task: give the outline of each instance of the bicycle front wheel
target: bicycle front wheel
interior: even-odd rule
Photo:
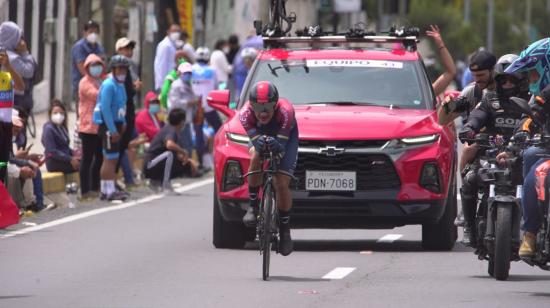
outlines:
[[[262,203],[262,208],[261,219],[262,223],[261,226],[262,238],[260,239],[264,245],[261,245],[262,251],[263,260],[262,269],[262,276],[263,280],[268,280],[269,275],[270,263],[270,256],[272,245],[273,234],[272,233],[272,224],[274,212],[275,200],[273,188],[269,185],[266,185],[264,192]]]

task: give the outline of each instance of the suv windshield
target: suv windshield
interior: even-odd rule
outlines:
[[[251,85],[258,81],[265,80],[273,82],[278,89],[280,97],[287,98],[293,105],[314,104],[343,104],[372,105],[398,108],[421,109],[431,108],[433,99],[426,76],[419,72],[420,67],[413,61],[354,60],[337,59],[317,60],[288,60],[262,61],[258,62],[248,84]]]

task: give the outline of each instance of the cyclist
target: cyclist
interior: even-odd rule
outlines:
[[[540,227],[542,218],[538,206],[536,184],[539,177],[544,179],[550,168],[548,157],[536,159],[537,155],[541,153],[540,149],[528,149],[524,154],[524,169],[527,173],[524,179],[523,188],[522,204],[523,212],[523,223],[522,228],[525,232],[523,238],[519,251],[519,256],[523,258],[529,258],[533,256],[535,252],[535,248],[536,234]],[[522,52],[517,60],[505,70],[509,73],[526,72],[529,79],[529,90],[542,107],[546,116],[550,115],[548,107],[545,103],[550,103],[550,38],[546,38],[533,43]]]
[[[240,120],[250,139],[249,150],[251,159],[249,171],[260,170],[262,154],[267,150],[271,151],[279,158],[278,171],[274,178],[279,219],[280,241],[280,251],[283,256],[287,256],[292,252],[293,248],[290,232],[290,213],[292,202],[289,184],[296,165],[298,149],[298,129],[293,106],[286,99],[280,98],[276,87],[268,81],[259,81],[250,89],[249,100],[240,111]],[[243,223],[249,227],[255,226],[259,206],[258,193],[262,178],[260,174],[256,174],[249,177],[249,207],[243,218]]]
[[[508,107],[510,97],[514,96],[518,97],[527,98],[528,94],[528,81],[525,74],[517,73],[505,73],[505,69],[515,61],[519,56],[512,54],[508,54],[499,58],[495,66],[496,95],[488,94],[482,100],[472,111],[466,123],[458,135],[462,138],[473,139],[476,133],[479,133],[481,129],[485,128],[484,132],[493,135],[500,135],[507,141],[514,135],[516,124],[521,121],[522,113]],[[470,246],[476,242],[476,236],[475,219],[477,206],[478,192],[477,171],[467,167],[467,171],[463,179],[463,185],[460,190],[462,205],[462,210],[465,217],[463,243]]]
[[[93,116],[95,124],[99,124],[99,134],[102,139],[104,157],[100,172],[101,184],[101,199],[110,201],[117,200],[125,200],[128,196],[123,192],[116,189],[115,184],[116,175],[115,171],[119,156],[119,143],[124,132],[126,124],[126,118],[125,120],[127,96],[124,86],[130,63],[127,58],[121,55],[116,55],[111,58],[110,65],[112,72],[111,76],[104,81],[100,87],[96,105]]]

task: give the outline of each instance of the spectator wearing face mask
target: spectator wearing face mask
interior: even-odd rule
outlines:
[[[223,85],[222,87],[225,88],[228,80],[229,75],[232,71],[232,67],[229,63],[226,55],[229,51],[229,47],[226,41],[220,38],[216,43],[213,51],[210,58],[210,64],[214,69],[216,73],[216,79],[220,86]]]
[[[70,144],[70,140],[67,127],[67,118],[65,106],[59,100],[55,99],[51,103],[49,114],[49,121],[45,123],[43,128],[42,143],[45,149],[46,163],[46,167],[49,172],[62,172],[66,174],[75,172],[79,170],[80,161],[80,157],[75,157],[73,152],[69,145]]]
[[[180,76],[172,85],[168,97],[168,103],[169,111],[178,108],[185,111],[186,117],[183,129],[179,132],[181,136],[178,139],[178,145],[183,148],[189,153],[192,153],[193,148],[191,132],[194,117],[201,103],[201,98],[194,93],[192,85],[192,78],[193,66],[189,63],[184,63],[178,66],[178,71]]]
[[[99,174],[103,158],[101,142],[101,138],[98,134],[98,126],[93,121],[93,112],[95,107],[100,86],[105,77],[106,69],[103,60],[95,54],[90,54],[86,59],[84,66],[85,68],[85,75],[81,80],[79,84],[79,124],[78,131],[82,144],[82,158],[80,168],[80,177],[81,199],[90,199],[99,196],[99,187],[100,181]]]
[[[105,53],[104,49],[98,41],[99,37],[100,27],[97,22],[91,20],[84,25],[83,38],[76,42],[72,48],[71,54],[72,56],[72,88],[75,100],[78,100],[78,92],[79,82],[86,73],[85,66],[84,66],[86,58],[92,53],[97,55],[102,58],[105,57]]]
[[[185,62],[191,63],[190,58],[184,50],[177,50],[175,56],[175,61],[176,65],[173,70],[171,70],[165,78],[159,97],[160,102],[162,108],[167,109],[168,107],[167,102],[169,93],[173,82],[178,79],[180,75],[177,70],[180,64],[187,63]]]
[[[176,42],[181,40],[181,27],[176,24],[172,24],[168,29],[166,37],[157,45],[154,62],[155,90],[157,92],[159,92],[163,84],[165,78],[171,70],[177,66],[174,62],[175,55],[177,48]]]
[[[164,124],[158,117],[158,115],[161,110],[160,102],[157,96],[154,92],[151,91],[146,94],[144,102],[144,109],[138,112],[136,116],[136,130],[138,134],[146,134],[147,139],[150,143],[163,126]]]

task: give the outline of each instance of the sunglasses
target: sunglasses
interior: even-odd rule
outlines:
[[[273,111],[275,107],[276,103],[277,102],[267,102],[269,103],[258,104],[260,103],[251,104],[254,111],[256,113],[268,112],[268,113]]]

